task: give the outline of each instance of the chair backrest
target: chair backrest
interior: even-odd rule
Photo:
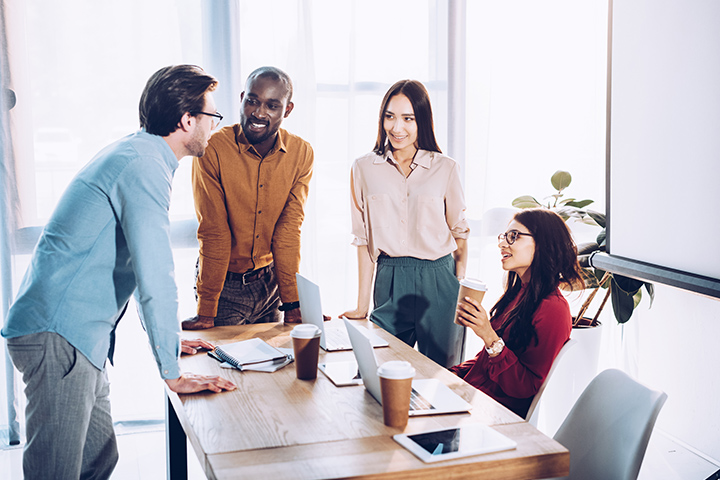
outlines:
[[[561,359],[568,350],[578,342],[570,337],[562,347],[556,356],[546,377],[532,401],[526,415],[525,420],[537,427],[537,416],[536,412],[542,395],[548,384]]]
[[[570,479],[594,480],[605,479],[628,480],[637,478],[652,430],[660,410],[668,397],[664,392],[652,390],[640,384],[620,370],[610,369],[602,372],[593,379],[578,399],[554,437],[560,443],[570,451]]]

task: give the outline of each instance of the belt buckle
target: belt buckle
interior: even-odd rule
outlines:
[[[246,277],[250,278],[251,277],[259,277],[265,267],[262,267],[262,268],[249,271],[242,274],[242,282],[243,286],[245,286],[249,283],[256,280],[258,278],[253,278],[252,280],[246,281]]]

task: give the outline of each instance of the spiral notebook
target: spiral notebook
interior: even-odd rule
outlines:
[[[278,362],[280,363],[291,360],[291,356],[289,356],[268,344],[264,340],[257,338],[250,339],[218,346],[212,351],[216,357],[240,370],[253,369]]]

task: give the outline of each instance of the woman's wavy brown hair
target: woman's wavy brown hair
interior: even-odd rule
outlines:
[[[584,287],[584,277],[577,259],[577,248],[568,227],[561,217],[553,211],[542,208],[520,210],[513,218],[529,230],[535,243],[534,256],[529,269],[530,279],[527,285],[523,287],[519,275],[514,272],[509,272],[504,293],[490,311],[491,316],[506,314],[506,318],[498,332],[501,337],[506,330],[512,332],[504,340],[513,351],[522,352],[532,341],[537,342],[537,335],[532,322],[534,314],[541,302],[561,286],[571,290]],[[506,311],[519,294],[520,298],[510,310]]]

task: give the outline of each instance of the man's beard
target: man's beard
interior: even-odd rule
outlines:
[[[246,138],[250,144],[255,145],[261,143],[270,138],[276,136],[274,135],[278,132],[279,126],[274,129],[271,129],[269,123],[262,122],[267,126],[264,132],[258,133],[253,132],[249,127],[249,124],[259,122],[254,122],[247,117],[242,123],[243,132]]]
[[[191,153],[189,154],[196,157],[201,157],[204,155],[206,146],[205,135],[200,129],[196,129],[195,133],[186,145],[187,150]]]

